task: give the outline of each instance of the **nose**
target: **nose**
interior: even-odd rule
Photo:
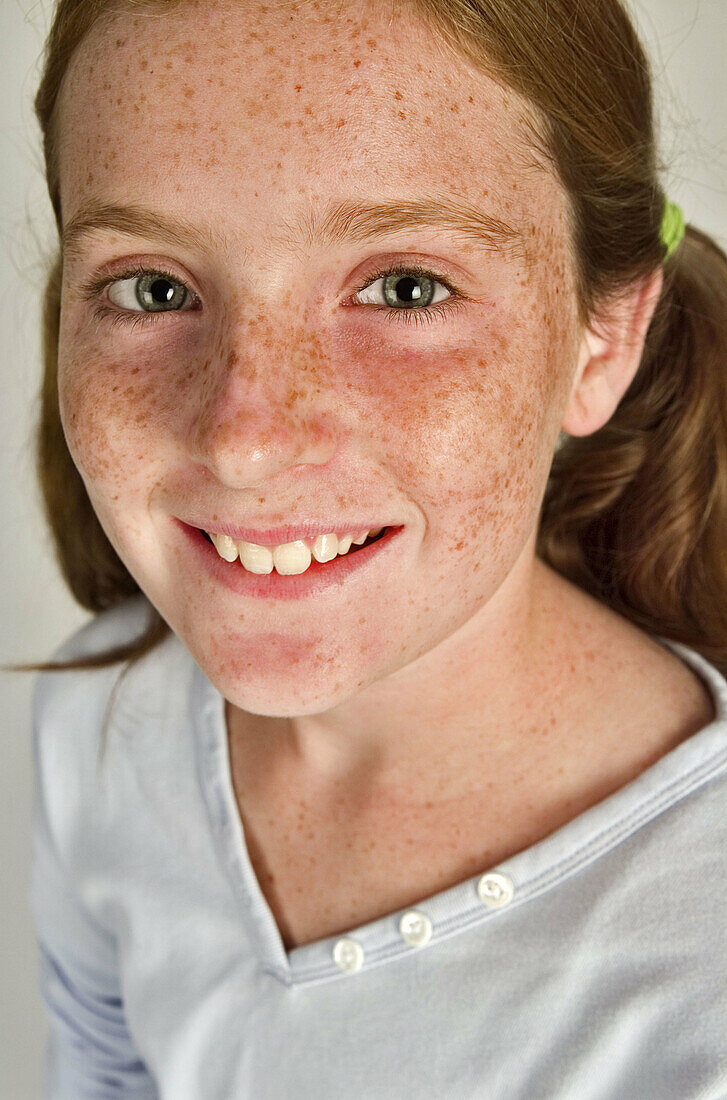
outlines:
[[[224,485],[239,489],[260,484],[288,469],[304,465],[323,465],[329,462],[337,446],[336,434],[333,430],[331,402],[312,363],[321,353],[305,355],[305,341],[295,340],[296,347],[291,353],[291,341],[255,337],[247,330],[246,335],[240,332],[205,363],[201,395],[192,433],[194,457]]]

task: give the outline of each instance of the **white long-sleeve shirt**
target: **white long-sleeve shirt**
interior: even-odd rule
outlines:
[[[32,693],[36,783],[30,904],[39,942],[40,988],[49,1019],[46,1100],[153,1096],[168,1100],[676,1100],[725,1100],[727,1092],[727,681],[695,651],[658,637],[703,677],[715,699],[717,718],[621,789],[507,861],[412,906],[336,935],[287,951],[251,866],[231,781],[223,698],[173,633],[122,679],[111,713],[105,757],[97,772],[100,731],[119,668],[39,674]],[[57,659],[97,652],[142,633],[147,603],[141,594],[93,618],[53,653]]]

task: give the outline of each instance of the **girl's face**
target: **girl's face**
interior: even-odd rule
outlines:
[[[60,105],[60,168],[65,250],[59,360],[60,411],[67,442],[105,532],[130,573],[228,701],[257,714],[319,713],[378,685],[420,657],[422,691],[451,656],[454,634],[467,625],[500,637],[531,600],[533,553],[539,510],[578,359],[580,341],[563,192],[527,143],[525,103],[445,50],[413,15],[375,6],[203,2],[117,15],[96,26],[72,58]],[[404,525],[395,542],[365,567],[315,596],[284,601],[238,595],[207,571],[177,520],[203,526],[206,519],[258,528],[320,520],[331,532],[360,519],[363,526]],[[480,223],[458,228],[438,218],[401,229],[395,213],[435,198],[481,211]],[[145,229],[123,214],[90,232],[70,234],[73,224],[99,205],[149,210]],[[394,278],[385,297],[382,274],[399,266],[430,273],[413,284],[426,303],[402,309],[402,283]],[[167,273],[168,308],[150,312],[151,293],[134,268]],[[331,211],[391,203],[394,216],[344,218],[333,237]],[[479,238],[488,217],[505,223],[509,234]],[[112,276],[117,280],[90,296],[83,286]]]

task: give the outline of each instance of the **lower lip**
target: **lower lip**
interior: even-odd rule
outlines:
[[[220,558],[213,544],[206,540],[201,530],[177,520],[190,545],[197,555],[200,562],[216,580],[239,595],[272,599],[295,599],[306,596],[313,596],[341,585],[354,573],[364,569],[369,563],[387,553],[388,549],[402,530],[402,526],[389,528],[379,540],[354,552],[337,558],[328,563],[320,563],[313,559],[311,566],[301,575],[279,575],[274,568],[270,574],[262,575],[249,572],[243,567],[239,559],[231,563]]]

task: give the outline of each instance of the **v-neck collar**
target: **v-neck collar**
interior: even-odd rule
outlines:
[[[696,651],[662,636],[649,635],[678,655],[705,681],[715,702],[715,720],[666,754],[630,782],[533,845],[492,868],[402,909],[356,927],[349,931],[287,950],[251,863],[232,783],[224,698],[194,662],[190,702],[194,724],[199,774],[220,862],[240,901],[240,915],[264,969],[287,986],[350,979],[372,967],[383,965],[411,951],[435,950],[438,943],[492,920],[508,919],[508,914],[573,875],[616,846],[648,822],[727,767],[727,680]],[[430,936],[424,945],[412,946],[412,937],[402,933],[405,915],[411,928],[429,922]],[[353,974],[342,968],[341,959],[356,953],[358,962]]]

